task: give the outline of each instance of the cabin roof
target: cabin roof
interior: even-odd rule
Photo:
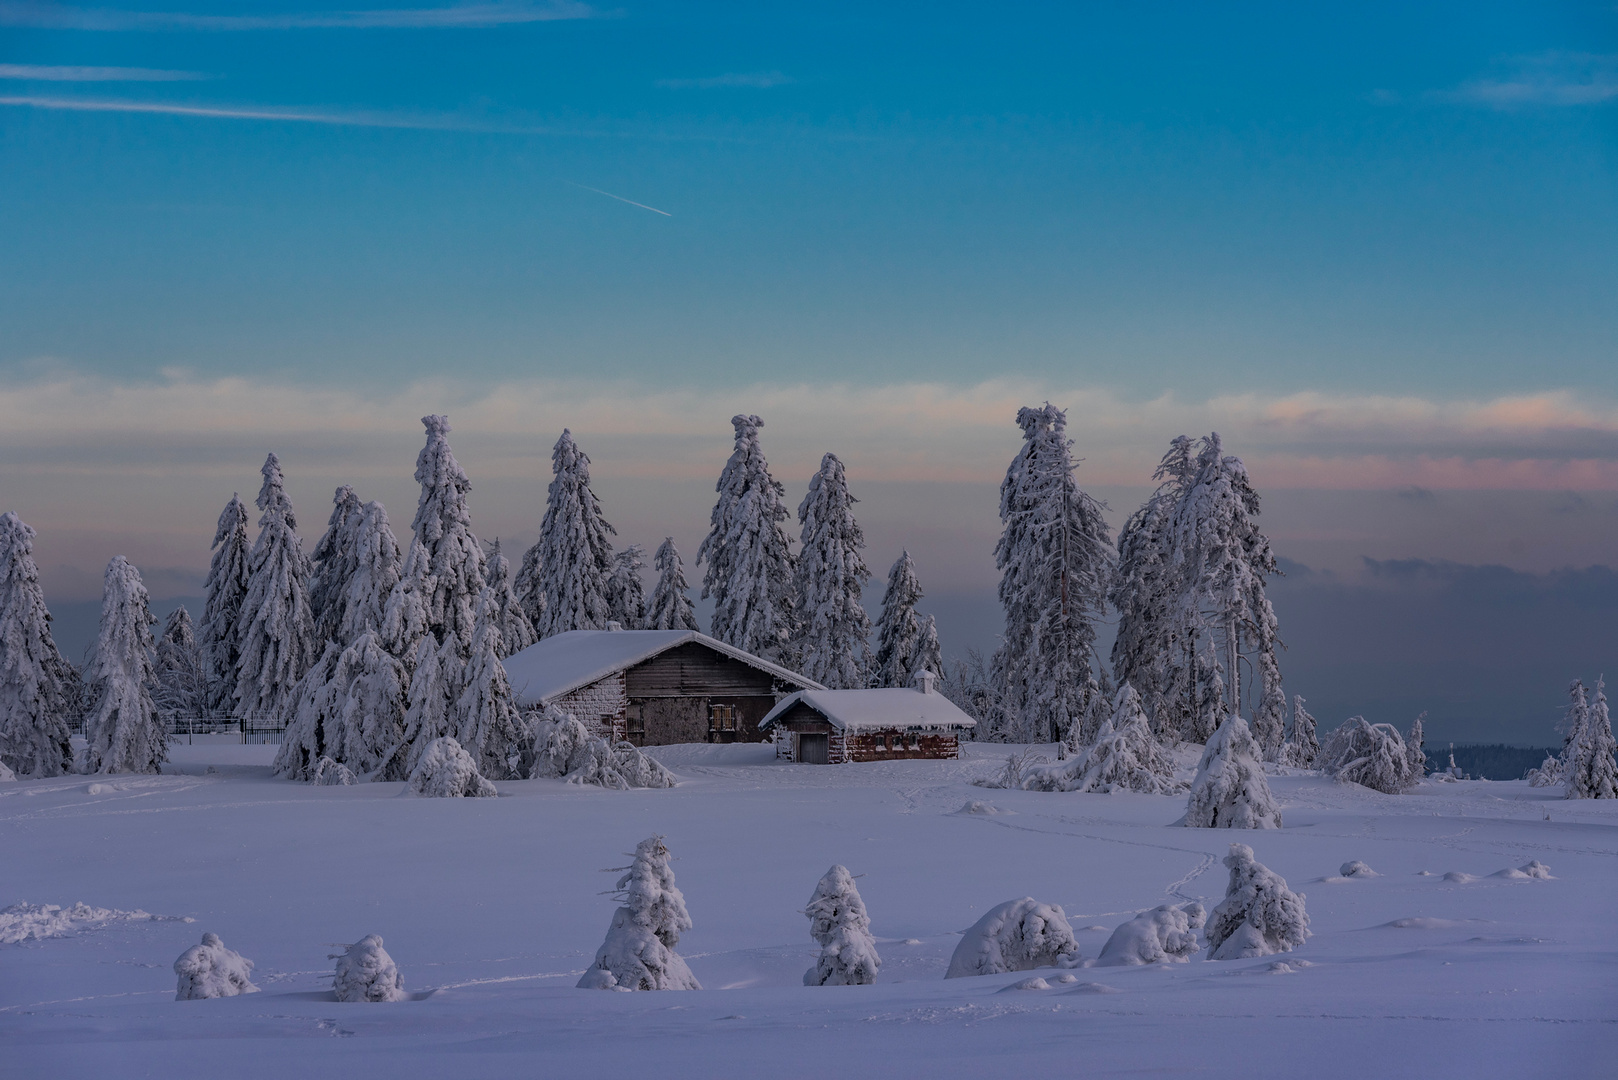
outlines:
[[[670,630],[575,630],[550,636],[505,658],[503,662],[515,701],[522,707],[537,707],[559,696],[591,684],[679,646],[694,642],[755,668],[791,686],[819,689],[819,684],[768,661],[694,631]]]
[[[765,730],[800,702],[823,716],[839,730],[907,729],[952,730],[975,728],[976,722],[942,694],[905,688],[839,690],[810,689],[797,692],[783,699],[760,722],[760,731]]]

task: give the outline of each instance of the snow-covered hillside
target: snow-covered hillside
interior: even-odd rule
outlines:
[[[162,776],[71,777],[0,784],[0,906],[0,937],[11,922],[45,931],[0,947],[0,1070],[6,1077],[591,1077],[1060,1076],[1565,1077],[1605,1075],[1618,1057],[1617,802],[1563,801],[1559,791],[1514,783],[1424,781],[1413,793],[1390,796],[1305,773],[1269,777],[1285,827],[1241,832],[1176,828],[1186,797],[984,790],[968,781],[1001,771],[1005,749],[969,745],[965,761],[818,766],[777,763],[769,746],[679,746],[652,751],[681,781],[675,788],[611,791],[548,780],[499,782],[497,799],[415,799],[398,783],[322,787],[271,779],[272,746],[176,746]],[[1086,960],[1095,960],[1112,930],[1147,908],[1196,900],[1211,910],[1224,896],[1233,839],[1306,897],[1311,936],[1299,950],[1261,959],[1086,967],[943,979],[960,934],[996,904],[1026,896],[1063,908]],[[693,924],[678,947],[704,991],[615,993],[576,989],[618,905],[608,893],[640,840],[662,834]],[[822,875],[839,863],[855,875],[883,963],[874,986],[803,986],[820,951],[802,914]],[[207,931],[250,960],[258,994],[175,1002],[174,960]],[[349,1004],[332,1000],[330,954],[372,933],[385,939],[408,1000]],[[1550,879],[1509,873],[1534,859],[1550,867]],[[1339,876],[1356,859],[1376,875]],[[82,901],[97,917],[69,917]]]

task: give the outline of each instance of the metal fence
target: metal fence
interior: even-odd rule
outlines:
[[[172,741],[189,744],[198,736],[238,735],[243,744],[279,744],[286,726],[285,720],[271,716],[256,716],[247,718],[183,716],[163,716],[162,719]],[[87,735],[85,718],[79,715],[68,723],[72,734],[83,737]]]

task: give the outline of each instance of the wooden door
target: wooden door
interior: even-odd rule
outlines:
[[[798,744],[798,752],[797,761],[801,763],[829,764],[829,735],[822,733],[801,733],[797,736]]]

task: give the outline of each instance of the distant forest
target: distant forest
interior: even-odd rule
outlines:
[[[1461,771],[1469,774],[1475,779],[1502,780],[1519,780],[1530,769],[1540,766],[1545,758],[1560,753],[1560,748],[1527,748],[1496,744],[1483,745],[1458,745],[1453,748],[1455,764]],[[1441,747],[1429,745],[1427,751],[1429,773],[1447,769],[1451,751],[1447,746]]]

